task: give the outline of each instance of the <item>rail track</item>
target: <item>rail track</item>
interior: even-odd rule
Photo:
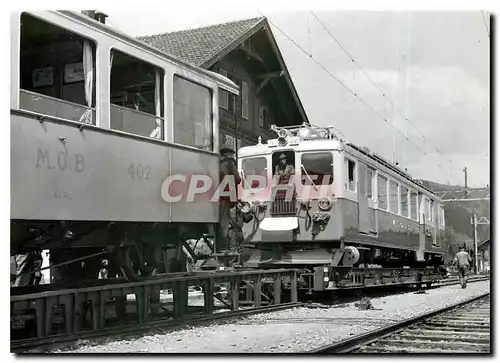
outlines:
[[[294,270],[271,270],[266,271],[246,271],[203,274],[197,277],[177,273],[175,279],[171,276],[169,281],[149,281],[149,289],[142,283],[129,283],[122,281],[115,281],[113,285],[90,284],[83,288],[58,291],[50,291],[45,287],[36,293],[29,295],[22,294],[22,288],[14,293],[11,289],[11,308],[19,304],[24,308],[33,307],[37,309],[37,336],[21,339],[11,339],[11,352],[17,353],[43,351],[70,344],[75,341],[96,339],[107,337],[129,336],[137,333],[141,334],[160,329],[168,329],[184,325],[201,324],[213,321],[237,318],[251,314],[270,312],[305,305],[297,301],[297,293],[291,293],[289,301],[282,302],[280,288],[276,285],[272,295],[264,293],[260,279],[266,277],[273,277],[276,284],[283,276],[293,277]],[[154,316],[147,312],[150,305],[148,292],[154,287],[176,289],[176,285],[182,282],[202,286],[204,305],[180,314],[175,291],[173,297],[173,310],[166,316]],[[137,314],[134,319],[116,324],[109,323],[106,317],[107,312],[106,305],[113,296],[120,296],[134,291],[134,301],[130,302],[135,308]],[[214,284],[218,282],[230,282],[232,301],[239,300],[237,304],[222,304],[226,311],[218,309],[214,306],[212,299],[208,298],[213,292]],[[66,304],[65,318],[55,317],[63,321],[64,330],[54,335],[50,327],[54,320],[54,312],[49,310],[50,304]],[[92,327],[84,330],[77,322],[82,317],[82,302],[91,300],[94,310],[92,310]],[[458,279],[451,278],[436,283],[430,288],[458,284]],[[234,288],[244,279],[253,283],[246,292]],[[470,277],[469,282],[485,280],[483,276]]]
[[[491,353],[490,342],[490,294],[486,293],[451,306],[443,308],[354,337],[322,347],[309,352],[317,354],[352,353],[370,354],[379,353],[399,354],[412,353],[472,353],[487,354]]]

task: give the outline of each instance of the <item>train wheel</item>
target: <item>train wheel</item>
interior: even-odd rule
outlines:
[[[123,243],[118,250],[118,257],[121,270],[126,279],[130,281],[144,281],[157,273],[157,264],[154,255],[148,246],[143,244],[133,242],[135,243]]]

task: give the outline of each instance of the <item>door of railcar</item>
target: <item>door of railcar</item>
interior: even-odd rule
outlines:
[[[368,190],[367,186],[368,180],[367,169],[367,165],[359,161],[358,174],[359,191],[358,194],[358,204],[359,232],[362,233],[368,234],[371,228],[370,223],[369,213],[368,196]],[[371,183],[371,180],[368,181]]]

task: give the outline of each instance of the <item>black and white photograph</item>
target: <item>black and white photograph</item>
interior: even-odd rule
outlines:
[[[65,10],[51,10],[51,3],[10,11],[8,51],[10,118],[4,144],[10,178],[5,189],[10,223],[5,228],[10,237],[10,353],[16,356],[161,353],[252,355],[256,354],[393,356],[493,355],[491,217],[493,125],[494,11],[476,4],[477,9],[324,7],[311,4],[277,3],[275,7],[218,0],[178,8],[172,3],[68,3]]]

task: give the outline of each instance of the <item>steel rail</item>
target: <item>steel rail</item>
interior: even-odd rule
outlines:
[[[34,338],[19,340],[11,343],[11,353],[28,353],[27,350],[42,349],[46,350],[52,346],[70,343],[79,340],[84,339],[88,340],[97,338],[117,336],[129,334],[145,333],[150,330],[165,328],[172,328],[181,325],[191,325],[215,321],[223,319],[238,318],[253,314],[271,312],[279,310],[288,309],[302,306],[304,303],[297,302],[295,303],[285,303],[277,305],[266,306],[255,308],[248,308],[236,311],[216,313],[210,316],[196,315],[173,320],[165,319],[139,324],[132,324],[124,326],[112,327],[90,331],[86,331],[43,338]]]
[[[316,349],[306,352],[307,353],[319,354],[330,353],[348,353],[362,346],[378,340],[407,327],[457,308],[471,303],[486,297],[491,294],[488,292],[446,307],[437,309],[427,313],[393,324],[377,329],[368,332],[342,341],[320,347]]]

